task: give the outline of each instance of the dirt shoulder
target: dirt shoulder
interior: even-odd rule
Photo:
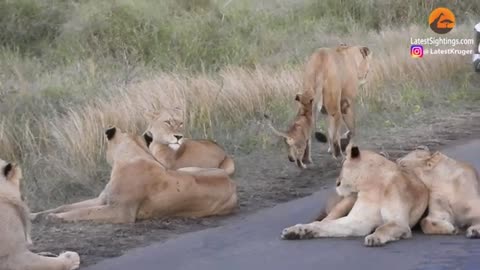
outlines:
[[[260,209],[297,198],[307,196],[320,189],[330,187],[339,171],[340,164],[336,163],[326,152],[326,144],[313,143],[313,158],[314,164],[311,168],[302,171],[295,167],[293,163],[288,162],[286,153],[278,150],[260,151],[247,155],[235,157],[238,169],[234,178],[238,185],[239,203],[239,208],[236,214],[226,217],[216,217],[199,219],[169,218],[138,222],[134,224],[124,225],[94,224],[86,222],[74,223],[56,223],[48,221],[40,221],[33,224],[32,236],[35,246],[33,251],[48,251],[56,253],[66,250],[78,251],[82,258],[82,265],[87,266],[107,258],[119,256],[129,249],[174,238],[184,233],[222,225],[228,223]],[[376,132],[369,132],[357,142],[363,147],[388,152],[391,159],[397,158],[419,144],[427,145],[433,149],[475,136],[480,134],[480,108],[473,107],[464,109],[460,112],[423,119],[416,119],[416,124],[409,128],[392,128],[387,131]]]

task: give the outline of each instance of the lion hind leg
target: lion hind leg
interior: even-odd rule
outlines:
[[[55,214],[50,214],[48,217],[65,221],[95,221],[113,223],[131,223],[135,222],[136,218],[137,207],[126,207],[106,205],[100,206],[95,206],[87,208],[83,208],[61,213]]]
[[[411,237],[412,233],[410,228],[408,225],[402,224],[395,222],[389,222],[377,228],[374,233],[367,236],[364,243],[367,246],[381,246],[389,242]]]
[[[65,205],[60,206],[56,208],[35,213],[30,214],[30,218],[31,220],[35,220],[40,217],[53,213],[58,213],[71,211],[77,209],[89,207],[98,206],[102,204],[102,202],[100,198],[93,198],[95,199],[91,199],[71,204]]]
[[[307,142],[307,146],[306,146],[302,160],[302,162],[306,164],[310,164],[312,163],[311,150],[311,139],[308,139]]]
[[[80,258],[78,253],[69,251],[61,254],[57,257],[51,257],[43,256],[27,251],[23,254],[19,254],[11,263],[14,269],[21,270],[74,270],[79,268],[80,264]]]
[[[430,216],[426,216],[420,223],[421,227],[423,233],[428,234],[443,234],[447,235],[456,234],[457,230],[454,225],[447,220],[443,219],[435,218]]]

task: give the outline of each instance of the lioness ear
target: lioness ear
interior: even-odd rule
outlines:
[[[427,167],[432,168],[436,166],[441,159],[442,158],[442,154],[438,151],[431,155],[429,159],[427,159]]]
[[[360,155],[360,151],[358,147],[359,146],[352,146],[350,156],[353,159],[358,158]]]
[[[360,50],[361,53],[364,58],[366,58],[370,53],[370,49],[367,47],[361,47]]]
[[[3,169],[3,174],[7,179],[8,177],[8,176],[12,170],[13,169],[13,165],[10,163],[8,163]]]
[[[152,112],[146,111],[144,114],[145,117],[150,121],[152,121],[156,119],[160,114],[157,112]]]
[[[114,137],[116,133],[116,127],[114,127],[107,129],[105,132],[105,134],[107,138],[108,141],[109,139],[109,141],[114,138]]]
[[[389,154],[386,152],[383,151],[379,153],[379,154],[388,159],[389,159]]]
[[[296,101],[300,101],[300,98],[301,94],[296,94],[295,99]]]
[[[143,136],[145,140],[147,147],[149,147],[153,140],[153,138],[150,132],[148,131],[144,133]]]
[[[417,146],[415,150],[419,150],[430,151],[428,147],[429,146],[422,145],[418,145],[420,146]]]

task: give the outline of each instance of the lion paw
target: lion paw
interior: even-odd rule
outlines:
[[[74,252],[66,251],[68,252],[61,253],[58,257],[58,259],[60,259],[64,261],[66,266],[68,270],[71,270],[78,269],[80,265],[80,258],[78,254],[79,253]]]
[[[471,227],[467,229],[466,236],[468,238],[480,238],[480,228],[475,228]]]
[[[373,247],[383,246],[385,244],[381,239],[380,237],[374,234],[372,234],[365,237],[364,245],[366,246]]]
[[[50,213],[52,214],[48,214],[45,218],[47,221],[56,222],[60,222],[64,220],[57,214]]]
[[[284,229],[282,232],[281,238],[286,240],[290,240],[305,239],[314,238],[314,233],[309,229],[305,228],[305,226],[301,224],[297,224],[297,225]]]

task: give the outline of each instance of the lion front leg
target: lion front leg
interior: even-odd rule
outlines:
[[[374,233],[371,234],[366,237],[364,243],[367,246],[382,246],[387,243],[392,241],[396,241],[401,239],[410,238],[412,235],[410,227],[406,225],[393,222],[389,222],[377,228]]]
[[[373,230],[376,225],[367,219],[361,219],[349,216],[333,220],[326,220],[318,222],[318,221],[307,224],[300,224],[284,229],[281,235],[282,239],[292,240],[297,239],[303,239],[327,237],[337,237],[360,236],[364,236]]]
[[[79,268],[80,264],[80,258],[78,254],[79,253],[68,251],[61,254],[57,257],[52,257],[42,256],[38,254],[33,253],[29,251],[24,252],[26,253],[18,254],[10,263],[15,266],[14,269],[21,270],[74,270]]]

